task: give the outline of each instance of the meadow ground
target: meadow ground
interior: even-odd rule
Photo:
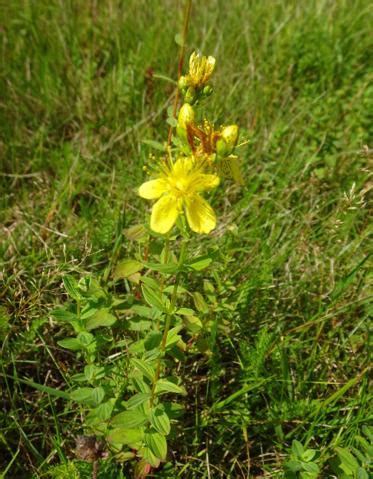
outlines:
[[[373,134],[372,37],[373,13],[370,0],[254,1],[208,1],[194,3],[188,37],[188,53],[196,48],[217,58],[213,98],[207,113],[218,123],[238,123],[249,144],[239,150],[245,177],[245,186],[230,185],[214,193],[212,200],[220,222],[213,235],[195,238],[195,247],[217,252],[215,262],[194,279],[194,289],[204,291],[214,309],[215,327],[206,339],[212,354],[189,357],[183,374],[189,395],[183,400],[185,411],[170,442],[169,462],[154,477],[210,478],[283,477],[291,460],[309,461],[323,471],[315,476],[313,465],[286,477],[368,477],[371,434],[369,427],[368,351],[369,286],[369,167]],[[0,171],[1,353],[0,470],[3,478],[90,477],[90,465],[74,461],[74,438],[82,432],[82,418],[75,406],[32,386],[26,380],[64,391],[72,375],[79,370],[79,361],[56,343],[71,332],[51,317],[51,309],[67,300],[61,278],[68,273],[78,278],[91,273],[104,282],[111,267],[131,253],[122,229],[145,219],[148,205],[136,195],[151,148],[143,139],[162,141],[167,137],[166,112],[174,94],[174,85],[164,77],[176,77],[178,48],[173,36],[180,31],[182,4],[175,1],[117,0],[94,1],[16,0],[1,2],[0,15]],[[100,469],[100,478],[131,477],[129,470],[108,461]],[[291,445],[294,439],[317,453],[301,458]],[[344,473],[337,463],[346,461]]]

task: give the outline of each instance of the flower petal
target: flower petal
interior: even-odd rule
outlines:
[[[214,70],[215,66],[215,58],[211,56],[209,56],[206,60],[204,66],[201,79],[200,82],[203,84],[207,83],[207,82],[210,78]]]
[[[156,180],[151,180],[142,184],[139,189],[138,192],[141,197],[147,199],[154,199],[158,198],[167,191],[167,184],[166,180],[162,179],[154,179]]]
[[[199,174],[196,178],[193,184],[193,189],[196,191],[200,191],[212,189],[218,186],[220,181],[220,179],[217,175],[211,174]]]
[[[171,195],[165,195],[156,202],[153,207],[151,215],[150,224],[152,230],[158,233],[164,234],[168,232],[172,228],[175,223],[180,211],[178,199]]]
[[[186,199],[185,204],[186,216],[190,227],[194,232],[202,234],[203,233],[208,233],[215,228],[216,224],[216,217],[214,212],[210,205],[200,196],[200,195],[196,194]]]
[[[195,75],[197,71],[199,64],[200,59],[200,55],[196,52],[194,51],[191,55],[189,61],[189,69],[191,76]]]

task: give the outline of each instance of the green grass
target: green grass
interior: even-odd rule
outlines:
[[[251,143],[239,150],[244,165],[245,186],[226,185],[212,199],[220,222],[214,235],[195,241],[195,249],[219,249],[218,260],[192,285],[215,301],[216,330],[208,339],[214,355],[190,357],[183,372],[188,390],[184,413],[171,444],[170,463],[154,477],[219,478],[260,477],[281,477],[293,439],[318,451],[317,462],[323,470],[321,477],[333,477],[329,460],[336,455],[335,447],[352,447],[369,419],[368,367],[369,363],[369,302],[373,291],[369,285],[369,169],[373,134],[372,39],[373,12],[368,1],[210,1],[194,3],[188,41],[188,54],[194,47],[217,58],[213,100],[206,113],[218,123],[239,123],[242,128],[242,139],[249,138]],[[66,273],[103,275],[106,267],[132,250],[122,234],[124,228],[145,218],[147,205],[133,193],[144,177],[142,169],[151,151],[142,139],[164,140],[167,136],[166,111],[172,100],[174,86],[156,75],[176,77],[178,49],[173,36],[180,30],[182,7],[171,1],[50,1],[12,0],[0,8],[0,181],[1,335],[3,340],[1,366],[0,469],[7,478],[74,477],[74,468],[80,468],[82,477],[89,477],[89,466],[73,462],[74,437],[82,433],[82,421],[74,406],[33,387],[24,380],[63,390],[80,364],[56,344],[66,333],[49,315],[52,308],[66,300],[61,277]],[[99,478],[130,477],[111,464],[102,466]]]

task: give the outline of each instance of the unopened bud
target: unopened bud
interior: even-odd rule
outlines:
[[[238,138],[238,133],[239,129],[237,125],[230,125],[222,129],[221,136],[225,141],[228,147],[231,147],[232,151],[235,146],[236,146]]]
[[[178,116],[178,123],[181,128],[186,129],[188,124],[194,123],[195,115],[194,111],[192,107],[189,103],[184,103],[180,109]]]
[[[206,85],[203,89],[202,93],[204,94],[202,95],[209,96],[213,93],[213,89],[210,85]]]
[[[229,155],[232,149],[226,142],[223,138],[220,138],[216,143],[216,151],[218,156],[224,157]]]
[[[181,76],[178,81],[178,87],[180,90],[184,90],[185,89],[189,86],[190,82],[188,77],[186,76]]]
[[[187,92],[186,90],[184,101],[187,103],[192,104],[195,102],[196,98],[196,91],[194,87],[188,87]]]

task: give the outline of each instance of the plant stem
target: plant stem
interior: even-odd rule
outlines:
[[[182,69],[184,61],[186,40],[189,24],[191,10],[192,4],[192,0],[186,0],[185,4],[183,25],[182,36],[182,43],[180,47],[179,53],[178,70],[178,74],[177,78],[180,79],[182,73]],[[177,86],[176,90],[174,103],[173,108],[173,115],[176,119],[176,115],[179,99],[179,89]],[[170,126],[168,134],[168,140],[166,144],[171,145],[172,133],[173,128]]]
[[[98,460],[94,460],[93,462],[92,471],[92,479],[97,479],[98,471]]]
[[[157,381],[159,380],[161,368],[162,357],[166,349],[167,338],[169,330],[171,325],[171,321],[174,311],[176,304],[178,289],[180,282],[181,276],[181,272],[178,272],[176,276],[171,298],[170,306],[165,319],[165,324],[163,333],[162,338],[160,350],[161,353],[158,359],[155,375],[152,387],[150,402],[150,406],[152,406],[155,398],[155,389]],[[185,253],[186,245],[186,241],[182,239],[179,256],[178,264],[181,266],[183,262]]]

